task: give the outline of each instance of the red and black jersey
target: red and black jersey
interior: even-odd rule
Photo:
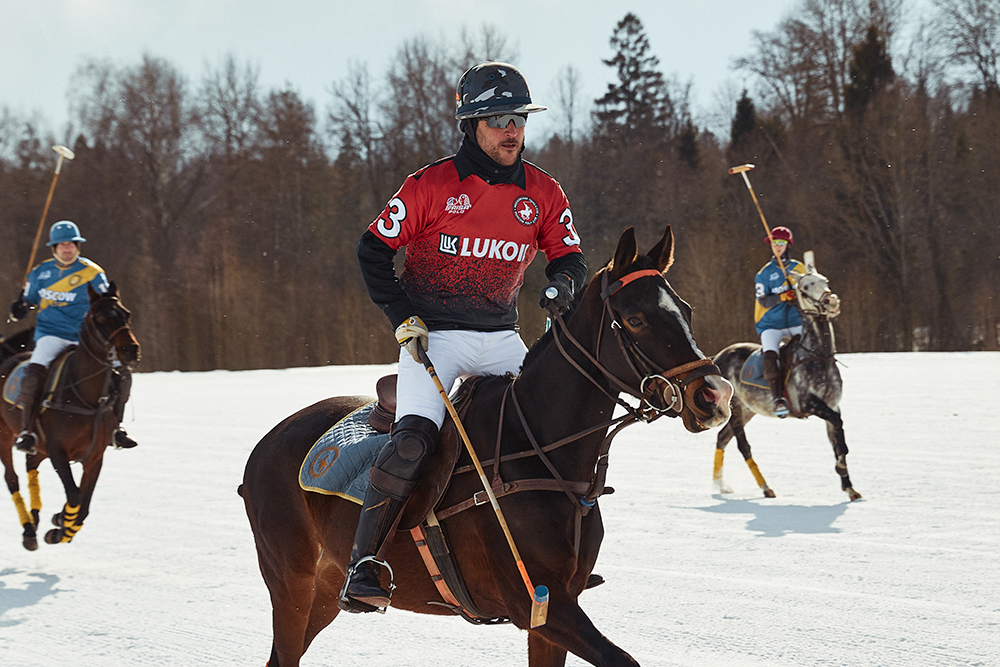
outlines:
[[[580,239],[574,227],[571,209],[562,188],[552,177],[530,163],[523,162],[523,186],[517,182],[489,184],[477,174],[461,178],[454,155],[426,167],[409,176],[367,231],[387,246],[387,254],[364,245],[373,245],[367,233],[359,248],[363,274],[373,300],[384,310],[394,326],[415,313],[432,329],[468,329],[485,331],[513,329],[517,320],[517,298],[526,268],[540,248],[549,262],[579,252]],[[397,287],[386,273],[386,260],[404,246],[406,255]],[[586,274],[585,261],[579,256],[584,275],[575,277],[578,286]]]

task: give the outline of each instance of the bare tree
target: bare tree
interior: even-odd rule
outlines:
[[[986,91],[1000,91],[998,64],[1000,60],[1000,0],[934,0],[937,16],[936,24],[938,37],[943,42],[950,63],[975,73],[976,80],[974,84]]]

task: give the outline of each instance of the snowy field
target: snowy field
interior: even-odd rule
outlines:
[[[864,499],[850,504],[839,486],[823,422],[756,418],[747,428],[754,455],[777,498],[764,500],[733,444],[727,452],[726,479],[736,492],[722,497],[710,486],[715,432],[691,436],[676,419],[629,427],[613,443],[608,483],[618,492],[601,500],[607,534],[597,569],[609,582],[582,595],[580,602],[599,628],[643,665],[701,667],[935,666],[996,667],[1000,660],[1000,353],[843,354],[844,411],[851,477]],[[23,551],[13,503],[0,501],[0,665],[7,667],[192,665],[264,667],[271,644],[268,594],[258,571],[251,533],[236,489],[252,446],[274,425],[295,410],[329,395],[372,393],[375,379],[392,367],[358,366],[271,371],[137,374],[125,426],[141,447],[108,453],[88,521],[73,543]],[[512,626],[476,627],[456,618],[428,617],[390,609],[386,616],[342,614],[313,644],[302,665],[370,667],[526,665],[526,635]],[[41,469],[44,525],[63,503],[61,486],[47,461]],[[572,655],[567,665],[586,664]]]

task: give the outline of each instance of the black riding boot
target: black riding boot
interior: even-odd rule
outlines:
[[[22,410],[22,429],[14,443],[15,447],[20,451],[30,454],[37,453],[38,438],[32,429],[37,418],[39,404],[48,368],[39,364],[29,364],[25,370],[17,403]]]
[[[783,396],[784,392],[783,377],[780,371],[778,353],[773,351],[765,351],[762,358],[763,374],[768,383],[772,397],[774,414],[779,418],[785,418],[789,413],[789,408]]]
[[[137,447],[137,443],[129,437],[121,425],[124,418],[125,405],[129,399],[132,382],[131,372],[124,365],[112,371],[112,389],[114,393],[114,404],[113,408],[117,426],[113,435],[112,443],[116,449],[124,449]]]
[[[380,453],[371,471],[370,484],[367,490],[351,554],[345,582],[338,605],[342,609],[354,613],[376,611],[388,607],[392,585],[388,591],[381,586],[380,579],[382,561],[375,560],[390,532],[396,524],[403,506],[417,484],[436,447],[439,430],[434,422],[422,416],[404,415],[394,426],[390,440]]]
[[[339,601],[340,608],[353,613],[371,612],[388,607],[392,591],[384,589],[380,584],[381,562],[376,560],[376,555],[396,522],[405,501],[388,497],[370,485],[367,490],[360,520],[351,553],[347,579]]]

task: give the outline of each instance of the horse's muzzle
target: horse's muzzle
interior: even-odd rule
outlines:
[[[685,408],[681,414],[684,424],[688,431],[696,433],[723,425],[731,418],[731,401],[734,391],[733,387],[728,380],[719,375],[710,374],[696,380],[685,388]]]

